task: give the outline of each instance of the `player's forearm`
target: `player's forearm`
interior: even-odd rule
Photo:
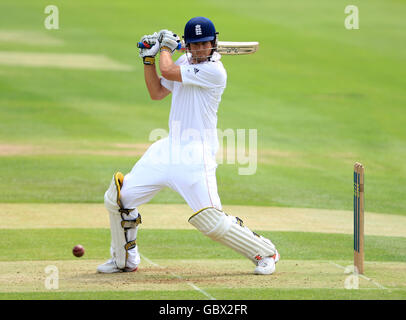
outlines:
[[[159,63],[159,67],[162,75],[164,76],[164,72],[165,73],[169,72],[174,65],[175,65],[172,59],[172,57],[170,53],[166,51],[162,51],[160,54]]]
[[[160,58],[159,65],[161,73],[164,78],[168,80],[177,81],[181,82],[182,80],[181,76],[180,67],[173,62],[172,57],[170,53],[164,50],[162,50],[160,54]]]
[[[160,81],[160,79],[158,75],[156,70],[155,65],[144,65],[144,74],[145,82],[151,98],[153,100],[159,100],[164,98],[163,91],[164,91]]]

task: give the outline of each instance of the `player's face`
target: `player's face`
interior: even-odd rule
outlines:
[[[190,43],[190,47],[189,47],[192,57],[193,63],[198,63],[202,62],[207,61],[208,56],[210,56],[212,49],[212,45],[211,41],[205,41],[207,42],[202,42]]]

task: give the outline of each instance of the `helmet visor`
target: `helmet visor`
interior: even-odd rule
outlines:
[[[186,43],[192,43],[201,42],[212,41],[216,38],[213,36],[206,36],[208,37],[199,38],[191,39]]]
[[[215,52],[217,48],[215,44],[211,41],[207,41],[205,42],[209,44],[208,46],[204,48],[200,47],[195,47],[194,45],[190,45],[190,44],[186,46],[186,50],[189,63],[194,64],[205,62],[210,60],[213,54],[213,52]]]

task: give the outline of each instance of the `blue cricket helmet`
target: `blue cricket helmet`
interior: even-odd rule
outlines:
[[[196,17],[189,20],[185,26],[184,33],[184,39],[186,44],[190,43],[199,42],[212,41],[216,40],[218,34],[213,23],[210,19],[203,17]]]

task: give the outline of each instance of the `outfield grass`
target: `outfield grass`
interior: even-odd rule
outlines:
[[[0,157],[0,171],[4,181],[0,184],[1,202],[76,202],[102,203],[103,195],[115,171],[129,172],[139,157],[118,156],[72,155],[25,156]],[[239,176],[237,168],[226,164],[220,165],[217,174],[219,193],[223,204],[276,206],[287,207],[320,208],[352,210],[352,165],[348,164],[346,168],[341,169],[341,175],[334,176],[338,170],[333,164],[328,170],[318,165],[320,158],[309,168],[304,167],[296,168],[282,165],[283,159],[277,159],[279,163],[274,165],[258,164],[257,174],[253,176]],[[366,211],[405,215],[405,201],[403,187],[406,183],[402,177],[390,179],[382,173],[380,177],[375,173],[366,172],[365,191]],[[184,203],[183,199],[170,189],[164,189],[150,203]]]
[[[83,259],[107,259],[109,255],[110,231],[106,229],[59,229],[4,229],[0,230],[2,241],[0,245],[0,261],[53,260],[72,260],[71,250],[75,244],[80,243],[90,250]],[[206,237],[195,230],[157,230],[140,228],[138,245],[140,249],[146,256],[157,257],[161,259],[235,259],[240,257],[237,253]],[[302,232],[258,232],[270,238],[277,246],[282,256],[287,260],[351,260],[353,252],[351,250],[353,238],[351,235]],[[399,237],[366,236],[365,245],[365,260],[370,261],[389,261],[406,262],[406,238]],[[28,246],[25,234],[29,234],[30,243]]]
[[[371,300],[375,299],[378,294],[381,300],[387,299],[394,300],[404,300],[406,296],[404,290],[373,290],[369,291],[365,290],[352,291],[344,289],[328,289],[308,290],[307,289],[297,290],[264,289],[250,290],[239,289],[237,294],[235,289],[228,289],[224,290],[211,290],[210,293],[222,300],[291,300],[293,296],[298,300],[356,300],[367,299]],[[130,291],[113,292],[109,291],[105,292],[101,291],[89,293],[90,292],[53,292],[6,294],[0,292],[0,299],[5,300],[67,300],[92,300],[96,299],[107,300],[187,300],[200,300],[203,296],[195,291],[185,290],[183,291],[160,291],[159,296],[153,291],[134,292]]]
[[[102,204],[104,192],[114,171],[128,172],[150,144],[149,133],[156,128],[167,129],[170,99],[151,101],[145,87],[142,66],[135,44],[144,35],[167,27],[181,34],[186,20],[197,15],[208,16],[215,22],[221,41],[260,41],[260,49],[255,55],[238,57],[224,56],[222,60],[228,73],[228,83],[220,105],[218,125],[220,129],[258,129],[258,165],[256,175],[238,176],[238,165],[220,164],[217,173],[219,192],[223,205],[266,206],[285,208],[312,208],[348,211],[352,208],[352,168],[355,161],[365,164],[365,211],[377,213],[384,217],[406,216],[406,119],[404,110],[406,79],[404,34],[406,3],[395,0],[357,0],[351,3],[360,7],[360,29],[351,31],[344,28],[346,1],[255,1],[237,0],[194,2],[182,0],[175,4],[159,0],[154,2],[154,20],[145,12],[147,4],[136,1],[53,1],[60,11],[60,30],[44,29],[45,9],[49,1],[2,0],[0,11],[0,203],[25,204],[39,211],[39,203]],[[366,237],[366,274],[372,281],[362,279],[361,290],[343,290],[345,275],[340,268],[352,264],[352,236],[338,227],[326,232],[260,230],[275,242],[283,257],[275,275],[260,282],[267,288],[256,288],[257,277],[251,276],[252,265],[229,250],[207,239],[195,230],[140,228],[139,245],[144,256],[166,267],[160,268],[143,261],[144,271],[121,278],[103,277],[94,273],[96,265],[108,257],[109,232],[106,228],[88,226],[88,221],[80,228],[80,218],[73,226],[37,229],[26,224],[9,226],[5,218],[0,223],[0,299],[207,299],[184,281],[195,282],[216,299],[405,299],[405,281],[406,244],[404,236],[391,236],[390,231]],[[89,69],[70,66],[62,60],[60,66],[27,67],[6,59],[18,55],[23,63],[34,62],[34,54],[72,54],[85,65],[101,59],[107,63]],[[70,275],[62,283],[67,291],[43,292],[43,265],[53,262]],[[166,188],[151,201],[157,204],[183,204],[183,198]],[[77,242],[87,247],[84,258],[72,260],[71,249]],[[82,279],[95,288],[92,293],[83,289]],[[185,280],[175,281],[171,269],[177,271]],[[141,291],[130,288],[134,281],[143,286]],[[108,64],[126,66],[122,71],[112,67],[107,71]],[[213,273],[200,268],[210,263]],[[54,217],[50,211],[45,214],[51,222]],[[385,287],[381,289],[372,280]],[[232,265],[228,274],[227,263]]]
[[[228,74],[228,84],[219,111],[219,128],[258,128],[258,144],[264,155],[260,156],[257,174],[249,177],[238,176],[236,166],[224,164],[218,168],[219,191],[224,203],[274,206],[343,209],[351,209],[352,166],[355,161],[362,161],[366,168],[366,204],[369,211],[405,214],[406,172],[405,161],[406,151],[403,108],[404,104],[405,71],[403,58],[406,48],[400,32],[405,24],[401,12],[405,10],[405,5],[396,1],[386,1],[384,7],[380,1],[356,1],[360,8],[361,29],[351,31],[344,29],[344,1],[337,0],[324,4],[314,1],[295,1],[288,6],[280,1],[261,1],[255,4],[255,15],[248,1],[228,1],[193,4],[181,1],[178,8],[163,2],[156,5],[166,12],[153,21],[140,16],[143,4],[126,1],[116,1],[114,6],[98,1],[82,1],[78,3],[55,2],[60,8],[60,30],[47,32],[43,26],[45,1],[20,1],[18,6],[10,1],[3,1],[0,26],[3,31],[23,32],[30,30],[29,41],[0,41],[0,51],[61,53],[102,54],[134,68],[131,72],[96,70],[21,67],[1,64],[0,97],[0,144],[57,145],[61,148],[86,144],[91,149],[94,144],[107,151],[115,143],[148,143],[149,132],[157,127],[166,129],[170,100],[151,102],[146,91],[135,43],[143,34],[165,27],[181,31],[186,20],[197,13],[209,15],[216,24],[222,40],[259,40],[260,51],[253,56],[223,58]],[[51,156],[45,154],[39,157],[29,156],[1,157],[3,202],[99,202],[109,176],[116,169],[129,170],[139,157]],[[155,203],[182,202],[181,198],[170,191],[156,197]],[[55,40],[48,43],[40,40],[45,36]],[[42,174],[48,175],[45,185]],[[5,183],[12,177],[15,183]]]

